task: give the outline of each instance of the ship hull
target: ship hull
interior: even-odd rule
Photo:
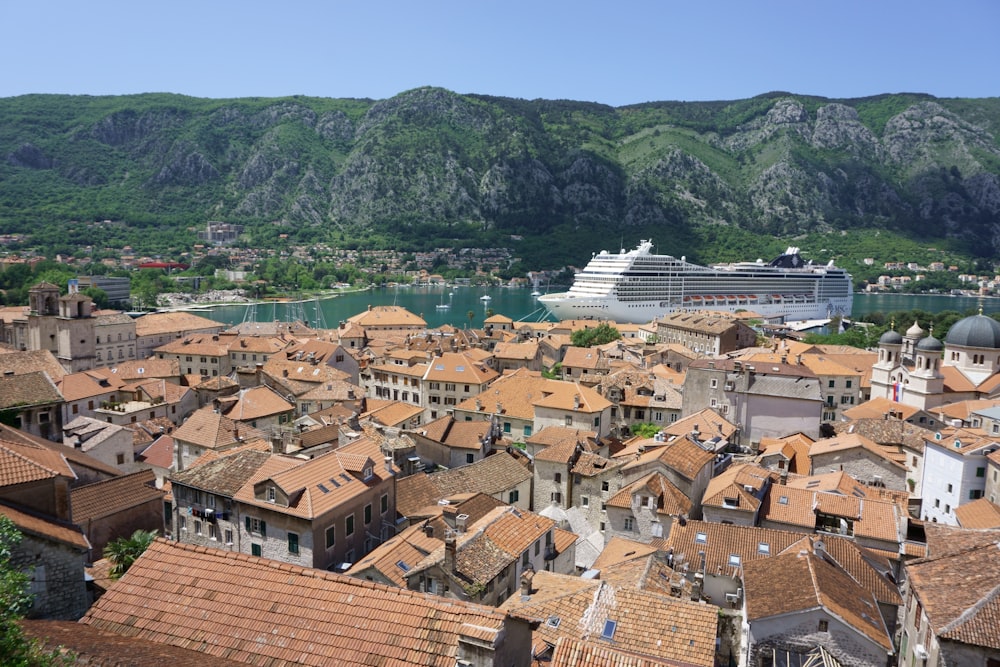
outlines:
[[[651,253],[652,242],[644,239],[636,249],[612,254],[605,251],[596,254],[583,270],[578,273],[569,292],[539,296],[539,303],[560,319],[603,319],[626,323],[647,323],[658,317],[679,311],[696,310],[756,313],[768,319],[779,318],[785,321],[822,319],[834,316],[850,316],[853,297],[850,274],[830,263],[824,266],[804,261],[793,247],[767,264],[757,261],[707,267],[687,262],[685,258]]]

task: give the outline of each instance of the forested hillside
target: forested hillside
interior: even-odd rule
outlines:
[[[839,101],[777,92],[747,100],[705,103],[661,102],[618,108],[583,102],[494,98],[423,87],[383,100],[298,98],[213,100],[164,94],[112,97],[34,95],[0,99],[0,232],[30,234],[30,243],[71,252],[79,244],[123,244],[163,252],[189,244],[208,219],[246,224],[251,242],[266,246],[283,233],[296,240],[413,249],[450,245],[517,245],[519,255],[539,267],[582,261],[600,247],[632,246],[641,237],[654,238],[661,252],[723,260],[773,251],[808,233],[884,230],[885,238],[943,245],[973,256],[992,257],[1000,247],[1000,99],[938,99],[915,93]],[[100,240],[70,222],[106,219],[124,223]]]

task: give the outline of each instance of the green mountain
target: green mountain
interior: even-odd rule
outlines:
[[[418,249],[463,244],[517,244],[519,255],[539,266],[582,261],[600,247],[632,246],[641,236],[655,239],[661,251],[698,257],[710,246],[715,259],[747,259],[748,248],[775,249],[807,234],[881,230],[891,239],[934,240],[971,255],[990,258],[1000,249],[1000,99],[940,99],[914,93],[839,100],[778,93],[729,102],[658,102],[620,108],[563,100],[524,100],[460,94],[423,87],[383,101],[294,97],[215,100],[161,94],[109,97],[34,95],[0,99],[0,232],[31,234],[32,241],[50,248],[123,244],[162,250],[186,246],[208,219],[246,224],[255,243],[267,245],[284,233],[297,240]],[[123,223],[98,235],[81,222],[107,219]]]

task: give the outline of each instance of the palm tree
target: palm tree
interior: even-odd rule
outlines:
[[[120,578],[153,541],[156,537],[157,531],[147,531],[138,529],[129,537],[118,538],[107,544],[102,554],[111,561],[112,565],[110,576],[115,579]]]
[[[470,326],[471,326],[475,317],[475,313],[472,309],[467,312],[467,316],[469,320]]]

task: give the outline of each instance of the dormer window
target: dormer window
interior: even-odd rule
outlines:
[[[363,471],[363,477],[365,481],[369,480],[373,475],[373,468],[371,467],[366,467]]]
[[[272,486],[267,487],[266,496],[267,501],[272,503],[276,501],[276,489]]]

